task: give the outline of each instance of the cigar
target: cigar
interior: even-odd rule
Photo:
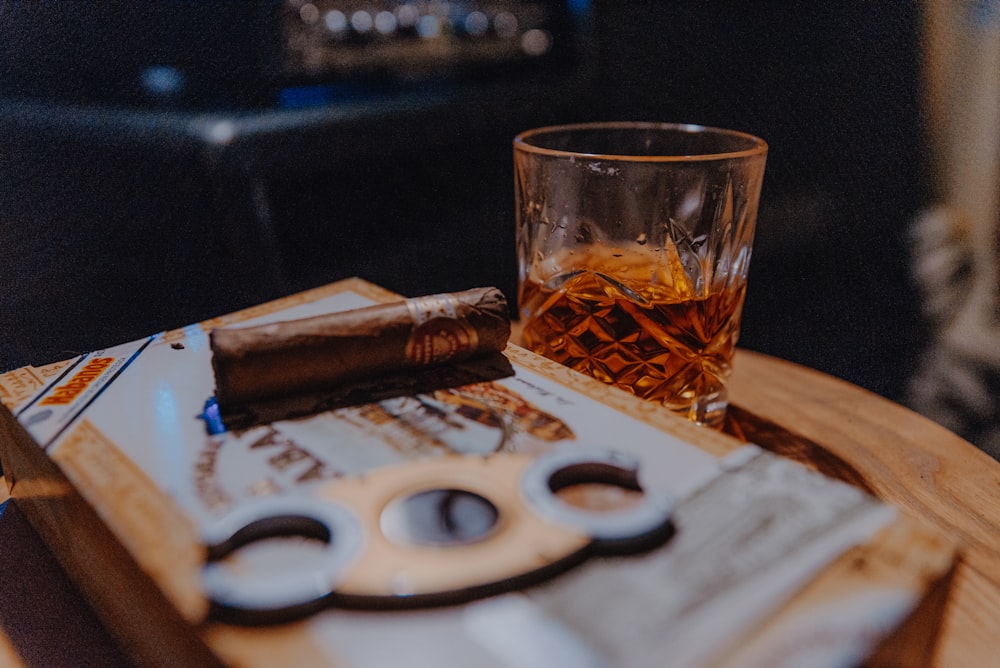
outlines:
[[[510,335],[510,321],[506,299],[498,289],[489,287],[413,298],[408,300],[297,320],[252,327],[215,329],[209,333],[216,387],[216,400],[223,407],[307,392],[315,392],[380,374],[461,361],[483,354],[502,352]]]

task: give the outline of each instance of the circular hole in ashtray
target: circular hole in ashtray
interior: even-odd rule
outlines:
[[[572,507],[592,512],[615,512],[629,509],[638,505],[644,496],[635,471],[626,469],[602,462],[580,462],[557,470],[549,478],[548,485],[551,492],[564,503]]]
[[[228,541],[210,550],[209,558],[234,576],[245,577],[265,576],[271,573],[291,570],[313,568],[325,560],[327,551],[335,538],[326,524],[313,518],[295,515],[276,515],[255,520],[240,529]]]
[[[263,577],[273,573],[316,568],[325,561],[329,543],[313,536],[297,535],[275,535],[259,539],[236,548],[216,561],[220,566],[234,575],[242,577]]]
[[[395,499],[383,511],[380,521],[382,532],[395,542],[434,546],[453,546],[471,544],[485,539],[493,533],[499,521],[499,511],[491,501],[480,495],[466,490],[446,488],[426,490]]]

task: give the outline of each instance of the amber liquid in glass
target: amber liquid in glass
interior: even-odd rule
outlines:
[[[739,320],[745,294],[745,280],[730,289],[702,295],[693,290],[676,255],[628,257],[614,249],[594,247],[573,252],[572,271],[556,272],[544,282],[533,274],[523,283],[519,300],[524,327],[521,341],[526,348],[648,400],[655,401],[693,421],[719,427],[725,418],[726,384],[739,332]],[[560,265],[557,260],[548,263],[549,268]]]

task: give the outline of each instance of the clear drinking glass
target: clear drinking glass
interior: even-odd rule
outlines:
[[[693,421],[715,427],[721,426],[727,406],[727,383],[738,336],[767,149],[764,140],[741,132],[699,126],[653,123],[619,122],[546,127],[527,131],[514,138],[521,344],[533,351],[664,406]]]

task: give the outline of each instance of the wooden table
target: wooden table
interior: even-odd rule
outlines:
[[[729,431],[767,448],[864,488],[921,521],[925,521],[955,537],[962,545],[962,559],[956,570],[947,597],[935,655],[921,658],[936,666],[983,666],[995,663],[1000,652],[1000,464],[954,434],[907,409],[843,381],[803,367],[752,352],[739,351],[732,384]],[[58,627],[39,630],[37,641],[50,647],[60,641]],[[0,636],[0,666],[11,656],[10,643]],[[80,610],[78,603],[66,607],[69,614]],[[97,643],[111,643],[102,637]]]
[[[112,640],[81,594],[73,585],[18,508],[11,503],[0,507],[0,668],[49,668],[83,666],[100,666],[104,668],[130,668],[123,653]],[[7,499],[7,485],[0,477],[0,505]]]
[[[932,524],[959,540],[962,555],[953,578],[932,666],[985,666],[1000,663],[1000,464],[955,434],[901,406],[845,382],[810,369],[743,350],[737,356],[731,388],[731,426],[757,444],[865,488],[915,518]]]

